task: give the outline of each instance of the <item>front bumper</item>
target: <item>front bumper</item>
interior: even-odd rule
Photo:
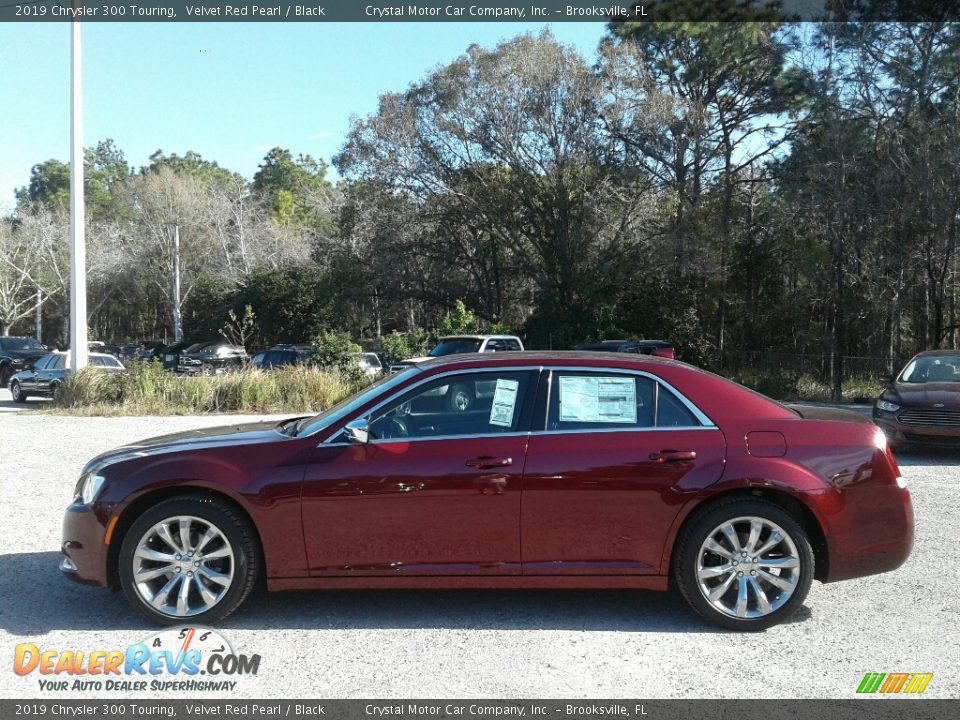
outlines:
[[[108,588],[109,582],[107,570],[108,546],[105,542],[106,528],[110,518],[99,510],[76,501],[67,508],[63,523],[60,568],[67,578],[82,584]]]
[[[884,432],[890,445],[895,448],[900,448],[909,444],[925,445],[933,447],[938,447],[960,449],[960,427],[931,426],[908,424],[901,423],[898,418],[898,412],[888,412],[873,408],[873,420]]]

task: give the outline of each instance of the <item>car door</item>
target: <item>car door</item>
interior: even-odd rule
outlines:
[[[317,446],[306,472],[302,498],[303,525],[312,575],[507,575],[520,573],[520,540],[521,482],[538,369],[493,369],[445,374],[424,381],[381,404],[369,416],[369,442],[352,444],[339,431]],[[464,409],[447,396],[457,387],[474,388],[479,383],[492,383],[497,391]]]
[[[531,434],[523,483],[523,574],[658,574],[666,536],[683,503],[697,489],[719,480],[725,456],[725,437],[707,418],[665,384],[648,374],[620,371],[555,369],[543,381],[549,388],[540,427]]]
[[[35,385],[34,392],[45,395],[51,394],[51,387],[54,382],[62,381],[65,376],[66,361],[67,355],[54,355],[42,370],[38,371],[34,379]]]
[[[30,367],[23,372],[18,379],[20,383],[22,391],[27,392],[36,392],[37,386],[37,378],[38,374],[48,363],[53,362],[56,356],[49,355],[40,358]]]

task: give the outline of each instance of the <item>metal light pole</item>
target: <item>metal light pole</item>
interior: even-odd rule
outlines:
[[[70,176],[70,366],[76,371],[86,366],[88,358],[87,336],[85,230],[84,181],[84,156],[82,122],[82,73],[81,50],[81,22],[72,20],[71,101],[71,153]]]

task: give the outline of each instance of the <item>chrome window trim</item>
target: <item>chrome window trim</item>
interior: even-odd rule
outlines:
[[[370,444],[380,444],[434,440],[490,438],[546,434],[572,434],[626,432],[651,432],[701,430],[718,430],[718,426],[689,399],[663,378],[646,371],[627,368],[607,368],[591,366],[526,365],[522,366],[500,366],[492,368],[465,368],[437,374],[418,381],[387,398],[370,409],[367,414],[369,416],[400,395],[442,377],[483,372],[509,372],[528,371],[549,372],[546,410],[542,428],[523,432],[433,436],[421,438],[371,440]],[[599,373],[608,372],[647,377],[673,394],[681,403],[702,424],[690,426],[617,427],[582,429],[563,429],[551,430],[546,428],[552,392],[554,375],[559,372],[586,372]],[[342,427],[319,444],[326,446],[346,446],[354,443],[332,442],[343,433]],[[537,418],[532,418],[535,428]]]
[[[474,374],[480,372],[538,372],[543,370],[543,366],[524,365],[526,366],[500,366],[489,368],[465,368],[436,374],[416,382],[404,388],[372,407],[364,416],[370,416],[382,407],[401,395],[440,378],[466,374]],[[321,444],[326,445],[330,444],[333,439],[343,433],[343,427],[332,435],[328,436]],[[436,436],[419,439],[461,438],[468,437],[463,435],[454,435],[450,436]],[[508,435],[508,433],[492,433],[475,436],[479,437],[499,437]],[[395,440],[399,442],[412,442],[413,438]],[[370,444],[386,442],[382,441],[371,441]],[[527,435],[527,431],[519,434]]]
[[[625,374],[646,377],[659,384],[665,389],[674,395],[681,403],[701,424],[692,426],[675,426],[622,428],[605,428],[570,430],[550,430],[545,428],[542,432],[551,433],[630,431],[698,430],[703,429],[718,429],[715,423],[681,392],[663,378],[646,371],[627,368],[601,368],[586,366],[567,366],[561,367],[551,366],[550,386],[552,389],[554,372],[585,372],[600,373],[605,372]],[[549,417],[549,400],[551,399],[548,394],[548,401],[545,424]]]

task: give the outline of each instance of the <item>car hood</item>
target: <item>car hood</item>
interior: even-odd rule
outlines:
[[[197,429],[150,438],[113,449],[90,460],[84,468],[84,475],[96,466],[102,466],[125,460],[177,452],[185,452],[229,445],[233,446],[274,442],[290,437],[281,433],[277,421],[254,422]]]
[[[929,407],[938,404],[947,409],[960,410],[960,383],[931,382],[912,384],[897,383],[893,388],[894,393],[899,397],[899,403],[903,406],[912,406]]]
[[[31,359],[35,359],[50,354],[49,350],[2,350],[0,352],[4,357],[8,357],[12,359],[22,359],[26,360]]]

